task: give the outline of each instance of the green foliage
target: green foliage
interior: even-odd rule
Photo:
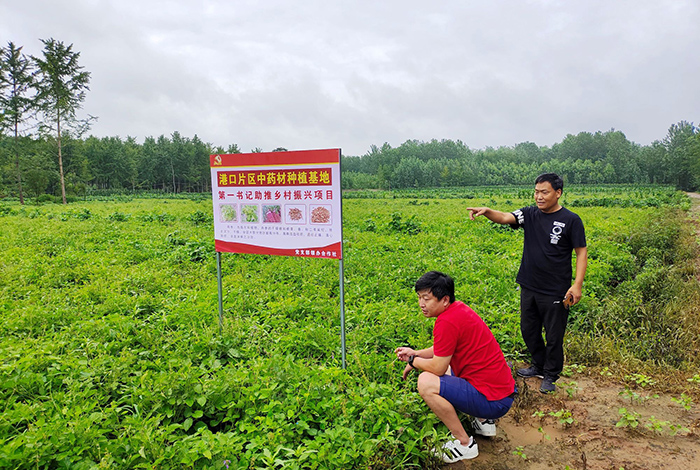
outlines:
[[[618,414],[620,415],[620,418],[616,424],[616,427],[621,427],[635,429],[639,426],[639,421],[641,417],[639,413],[629,410],[623,407],[618,410]]]
[[[108,220],[119,222],[124,222],[128,220],[132,216],[129,214],[125,214],[118,211],[115,211],[107,216]]]
[[[522,446],[517,446],[515,450],[512,453],[522,458],[523,460],[527,460],[527,456],[524,451],[524,447]]]
[[[685,410],[685,411],[689,411],[692,407],[693,403],[693,401],[692,397],[684,393],[682,393],[680,397],[676,398],[672,397],[671,400],[676,403],[677,403],[682,406]]]
[[[683,190],[692,190],[700,184],[698,158],[700,154],[700,132],[692,124],[682,121],[671,126],[665,139],[644,147],[631,143],[621,131],[597,132],[593,134],[586,132],[568,136],[548,149],[527,141],[514,146],[473,150],[461,142],[432,140],[428,142],[409,140],[395,148],[385,143],[381,148],[374,146],[362,157],[342,157],[343,171],[348,177],[346,188],[391,189],[470,186],[478,184],[495,185],[531,185],[539,174],[553,171],[563,177],[566,185],[579,184],[597,185],[615,183],[641,184],[648,183],[669,184]],[[570,203],[576,207],[608,207],[621,204],[627,207],[657,207],[666,204],[662,201],[636,201],[632,198],[617,199],[616,195],[606,194],[601,197],[586,198]]]
[[[566,409],[562,409],[555,412],[549,412],[549,416],[557,418],[559,423],[566,427],[576,424],[576,421],[571,411]]]
[[[560,380],[558,383],[559,387],[564,389],[568,397],[568,398],[572,398],[578,391],[579,389],[577,382],[573,381],[566,382]]]
[[[661,433],[664,427],[668,427],[671,423],[668,421],[661,421],[657,419],[652,414],[649,418],[648,423],[645,423],[645,427],[650,430],[657,433]]]
[[[629,399],[631,404],[634,403],[640,404],[645,402],[650,399],[654,398],[654,399],[659,397],[658,394],[644,395],[641,394],[632,389],[626,384],[624,391],[619,392],[619,395],[628,399]]]
[[[420,226],[416,220],[416,216],[414,215],[407,219],[403,219],[403,217],[400,212],[395,212],[391,214],[391,219],[388,223],[388,227],[389,231],[399,233],[403,233],[411,235],[415,235],[421,232]]]
[[[668,208],[663,215],[652,220],[647,216],[632,216],[633,222],[625,229],[618,225],[618,220],[607,219],[608,228],[618,230],[618,236],[597,243],[590,248],[589,271],[586,278],[586,290],[594,295],[584,299],[572,320],[572,329],[582,333],[581,354],[576,360],[596,360],[590,341],[597,343],[596,350],[600,350],[601,338],[616,348],[624,355],[677,367],[689,358],[687,352],[693,348],[695,330],[688,327],[696,322],[687,315],[690,310],[685,299],[692,298],[697,287],[692,278],[692,261],[698,254],[698,248],[693,238],[692,229],[684,222],[685,212]],[[597,238],[596,227],[586,234]],[[614,246],[621,246],[616,255]]]
[[[586,369],[586,365],[576,364],[566,364],[562,370],[561,375],[565,377],[571,377],[575,374],[581,374]]]
[[[200,210],[198,210],[189,215],[188,218],[194,225],[198,225],[213,224],[213,217],[210,213],[206,213]]]
[[[635,384],[640,387],[643,388],[656,384],[656,381],[652,378],[644,374],[634,373],[633,374],[629,374],[625,376],[625,380],[636,383]]]
[[[300,258],[226,254],[222,258],[225,313],[222,335],[218,334],[216,265],[210,221],[211,197],[159,197],[151,193],[147,199],[115,194],[112,200],[77,202],[69,209],[54,204],[26,207],[3,203],[0,272],[0,400],[2,407],[0,459],[7,468],[366,468],[435,468],[429,451],[446,431],[416,393],[416,374],[404,382],[392,352],[398,345],[429,346],[433,322],[421,316],[412,283],[427,270],[438,269],[455,276],[458,296],[483,316],[510,360],[523,358],[526,350],[520,338],[518,296],[514,280],[522,249],[522,233],[479,222],[467,222],[464,199],[412,196],[413,205],[401,197],[383,199],[357,198],[344,200],[345,297],[348,368],[340,370],[338,261]],[[613,240],[624,248],[626,237],[647,209],[582,208],[579,212],[596,239]],[[572,316],[601,317],[607,296],[617,288],[608,276],[612,242],[590,267],[597,298],[572,310]],[[520,201],[515,188],[502,195],[473,193],[474,203]],[[549,416],[568,426],[576,423],[563,409]],[[582,361],[569,366],[571,373],[583,373]],[[581,335],[582,321],[571,335]],[[394,220],[401,230],[388,229]]]

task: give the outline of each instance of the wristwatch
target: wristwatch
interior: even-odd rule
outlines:
[[[416,356],[410,356],[408,360],[408,365],[415,369],[415,365],[414,367],[413,362]]]

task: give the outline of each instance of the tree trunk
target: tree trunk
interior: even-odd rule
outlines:
[[[171,167],[172,181],[173,193],[177,192],[176,191],[175,175],[174,170],[174,166],[171,157],[170,164],[171,162]]]
[[[15,122],[14,137],[14,142],[15,158],[17,177],[19,194],[20,204],[24,205],[21,174],[20,170],[19,161],[19,155],[18,132],[18,124],[19,123]]]
[[[60,179],[62,195],[62,201],[65,206],[67,203],[65,189],[65,185],[63,168],[62,159],[61,136],[60,121],[60,112],[61,111],[57,110],[57,132],[58,140],[57,138],[58,148],[58,155],[59,167]]]

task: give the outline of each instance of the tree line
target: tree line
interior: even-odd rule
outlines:
[[[540,173],[557,172],[570,184],[660,184],[673,185],[682,190],[697,190],[700,186],[700,130],[691,123],[683,121],[671,125],[665,138],[644,146],[629,141],[621,131],[569,134],[561,142],[548,147],[529,142],[520,143],[514,146],[473,150],[460,141],[443,140],[426,142],[410,140],[395,148],[387,144],[380,147],[372,146],[368,153],[360,157],[343,158],[343,183],[346,189],[360,188],[395,189],[403,188],[450,187],[476,185],[530,185]]]
[[[61,198],[64,204],[70,196],[83,196],[90,192],[155,190],[173,192],[202,192],[211,190],[209,154],[241,152],[237,145],[217,146],[174,132],[170,136],[148,137],[141,143],[132,138],[85,136],[96,117],[78,119],[77,114],[89,88],[90,74],[79,65],[79,52],[59,41],[46,39],[41,57],[27,56],[12,41],[0,50],[0,197],[17,197],[22,204],[26,193],[37,199],[46,194]],[[670,126],[666,136],[645,147],[629,141],[622,132],[614,130],[565,136],[561,142],[548,147],[525,142],[509,147],[471,149],[461,141],[443,140],[422,141],[410,140],[394,148],[386,143],[379,147],[374,144],[364,156],[342,156],[343,189],[386,189],[515,184],[531,184],[539,173],[552,172],[560,173],[569,184],[632,183],[671,184],[682,190],[697,190],[700,186],[700,131],[691,122],[683,121]]]

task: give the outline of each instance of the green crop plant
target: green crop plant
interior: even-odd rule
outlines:
[[[680,405],[684,408],[685,411],[690,411],[692,407],[693,403],[693,401],[692,397],[684,393],[683,392],[679,398],[672,397],[671,400],[676,403]]]
[[[564,366],[564,367],[561,373],[562,376],[567,377],[571,377],[575,374],[580,374],[584,372],[586,368],[586,365],[576,364],[568,364]]]
[[[549,412],[548,415],[557,418],[560,424],[561,424],[565,427],[568,427],[577,423],[571,411],[566,409],[562,409],[555,412]]]
[[[644,388],[655,384],[656,382],[654,379],[646,375],[634,373],[635,374],[630,374],[625,376],[625,380],[636,383],[638,387]]]
[[[620,419],[616,422],[616,427],[621,427],[635,429],[639,426],[641,415],[638,413],[623,407],[618,410],[618,414],[620,415]]]
[[[643,395],[632,389],[626,384],[624,391],[619,392],[619,395],[628,399],[629,399],[631,404],[636,403],[641,404],[651,399],[655,399],[660,396],[657,394]]]
[[[527,456],[524,451],[524,447],[522,446],[517,446],[515,450],[513,450],[513,454],[518,456],[522,458],[523,460],[527,460]]]
[[[510,362],[524,360],[527,352],[519,333],[519,293],[514,282],[522,252],[522,232],[480,221],[467,221],[466,205],[485,205],[493,198],[505,211],[531,203],[531,188],[470,187],[410,192],[351,192],[343,202],[344,282],[348,369],[341,369],[338,261],[225,253],[221,254],[224,319],[221,334],[218,327],[216,263],[213,236],[211,195],[105,195],[64,206],[49,202],[29,207],[3,201],[0,207],[0,349],[1,461],[6,468],[318,468],[435,468],[430,451],[447,432],[416,393],[416,373],[401,381],[402,367],[391,352],[399,345],[429,346],[433,322],[421,315],[412,286],[425,271],[438,269],[455,277],[458,297],[483,316]],[[613,303],[618,288],[635,277],[639,268],[627,241],[655,209],[631,205],[577,207],[586,225],[591,254],[583,301],[572,310],[570,338],[602,338],[635,355],[648,325],[634,324],[633,336],[601,307]],[[579,196],[627,198],[625,188],[584,188]],[[661,200],[657,189],[642,188],[634,200]],[[657,245],[674,241],[673,233],[659,228],[647,238],[664,235]],[[667,282],[656,270],[643,282]],[[600,350],[593,347],[579,350],[593,360]],[[686,349],[673,342],[669,358]],[[621,310],[629,321],[637,321],[633,310]],[[590,363],[568,356],[581,367]],[[236,216],[241,221],[243,208],[239,204]],[[572,187],[566,197],[579,197]]]
[[[656,419],[653,415],[648,418],[648,422],[644,424],[646,428],[656,433],[662,433],[664,428],[670,425],[670,421],[663,421]]]
[[[578,391],[579,390],[578,383],[575,381],[568,381],[568,382],[559,380],[558,383],[559,387],[564,389],[568,397],[568,398],[572,398]]]

